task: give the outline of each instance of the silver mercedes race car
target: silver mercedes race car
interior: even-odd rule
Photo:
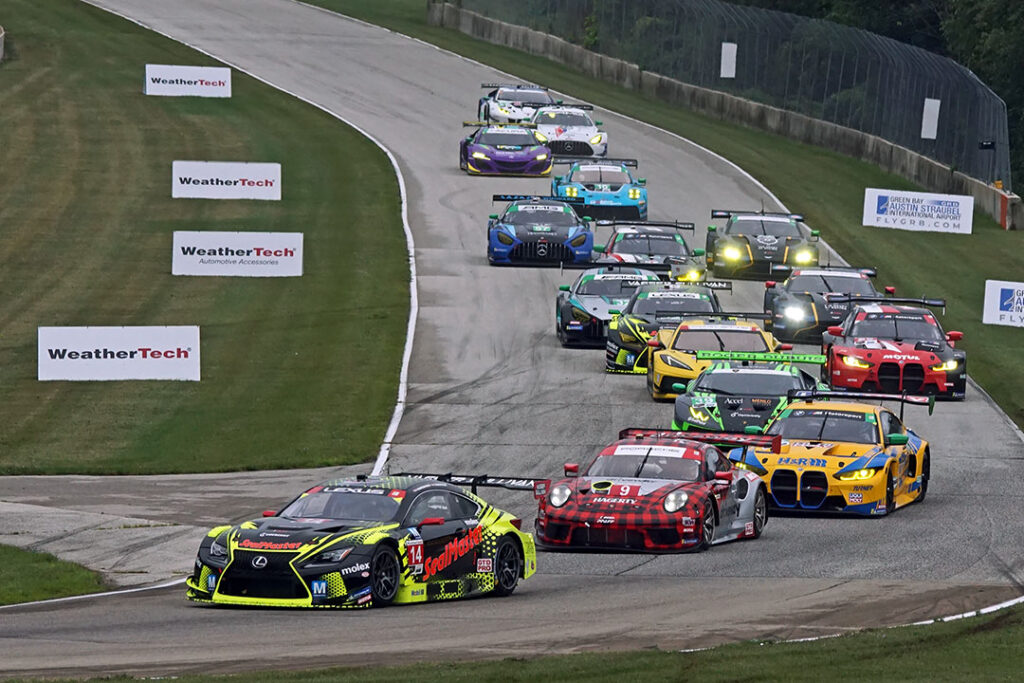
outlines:
[[[608,323],[613,316],[612,310],[621,309],[629,300],[640,285],[660,282],[655,272],[632,266],[618,264],[586,269],[572,286],[560,285],[555,308],[556,334],[562,346],[581,345],[604,347],[606,343]]]
[[[608,149],[608,134],[598,128],[602,123],[592,119],[588,112],[594,110],[591,105],[574,104],[547,106],[538,109],[532,117],[539,138],[557,155],[606,157]]]
[[[492,122],[525,122],[530,120],[538,108],[548,105],[555,105],[556,102],[545,88],[536,85],[485,83],[480,87],[492,89],[478,101],[478,120]]]

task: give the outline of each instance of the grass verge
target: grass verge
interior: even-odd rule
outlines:
[[[234,73],[232,99],[145,97],[139,92],[145,63],[207,65],[217,62],[174,42],[76,0],[9,0],[3,4],[8,56],[0,65],[0,232],[0,406],[0,473],[150,473],[321,466],[365,461],[375,456],[394,405],[408,313],[409,274],[397,182],[387,158],[375,145],[331,116],[240,73]],[[200,324],[202,340],[202,382],[38,382],[36,378],[36,326]],[[169,275],[173,230],[302,231],[305,235],[305,275],[300,278],[188,278]],[[171,200],[170,169],[174,159],[281,162],[283,169],[283,201]]]
[[[0,605],[4,605],[99,592],[107,590],[98,573],[91,571],[73,563],[62,561],[49,554],[31,552],[9,546],[0,545]]]
[[[313,0],[313,3],[415,37],[552,88],[678,133],[728,158],[766,184],[791,210],[806,214],[809,223],[822,231],[822,236],[851,263],[878,267],[880,284],[894,284],[902,296],[944,296],[948,303],[943,327],[964,331],[969,372],[994,398],[1018,425],[1024,426],[1024,355],[999,351],[1020,348],[1024,333],[1018,328],[983,325],[981,319],[985,279],[1024,280],[1024,232],[1005,232],[989,216],[976,211],[973,236],[920,233],[860,226],[865,187],[916,190],[922,189],[873,165],[761,131],[718,121],[586,76],[556,62],[478,40],[450,29],[427,26],[423,0]],[[683,220],[706,221],[707,216],[679,216]],[[466,83],[467,90],[476,92],[478,83]]]

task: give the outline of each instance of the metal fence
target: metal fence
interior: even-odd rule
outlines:
[[[989,182],[1000,181],[1010,190],[1010,155],[1006,104],[968,69],[946,57],[862,30],[777,11],[734,5],[716,0],[464,0],[461,7],[500,20],[549,33],[604,54],[638,64],[641,68],[691,84],[725,92],[876,135],[948,165],[968,175]]]

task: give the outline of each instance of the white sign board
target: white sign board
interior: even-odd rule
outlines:
[[[1024,327],[1024,282],[1017,282],[993,280],[986,280],[983,313],[983,323],[1010,326]]]
[[[172,275],[198,276],[294,277],[303,275],[303,233],[189,231],[174,231],[173,238]]]
[[[939,116],[941,107],[941,100],[929,98],[925,98],[922,113],[921,138],[935,140],[937,136]]]
[[[736,78],[736,72],[737,44],[730,42],[723,42],[721,45],[721,51],[720,78]]]
[[[972,230],[974,198],[970,196],[939,194],[866,188],[863,208],[863,225],[917,231],[929,231],[962,234],[970,234]]]
[[[144,94],[160,96],[189,96],[231,98],[231,69],[223,67],[204,67],[152,64],[147,64],[145,71]]]
[[[198,161],[176,161],[172,165],[172,198],[241,199],[266,200],[281,200],[281,165],[277,163],[218,162]]]
[[[198,326],[143,326],[139,327],[38,327],[38,377],[39,381],[62,380],[82,381],[95,380],[200,380],[200,334]]]

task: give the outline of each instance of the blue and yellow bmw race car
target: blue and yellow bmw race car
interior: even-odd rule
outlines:
[[[523,263],[540,264],[587,264],[591,261],[594,238],[589,216],[580,217],[570,204],[580,205],[581,201],[559,197],[501,194],[492,196],[492,201],[510,201],[502,214],[491,214],[487,225],[488,237],[487,257],[490,265]]]
[[[634,178],[629,169],[636,168],[638,162],[634,159],[566,158],[557,157],[555,164],[571,164],[568,174],[553,177],[551,194],[559,197],[578,198],[583,200],[583,210],[587,215],[601,219],[627,219],[646,220],[648,215],[646,178]]]

